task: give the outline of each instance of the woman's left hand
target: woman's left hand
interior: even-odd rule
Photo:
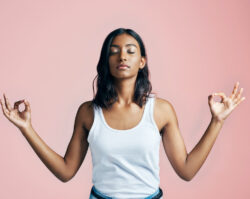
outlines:
[[[212,115],[212,119],[214,119],[218,121],[222,121],[223,122],[229,115],[242,101],[246,99],[245,97],[240,98],[243,91],[243,88],[239,89],[241,90],[237,92],[239,86],[239,82],[237,82],[234,87],[232,94],[230,97],[227,97],[223,92],[217,93],[213,93],[213,94],[208,96],[208,101],[210,109]],[[216,96],[216,95],[222,97],[221,102],[215,102],[213,101],[213,97]]]

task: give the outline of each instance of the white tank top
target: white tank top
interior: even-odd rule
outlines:
[[[93,169],[92,172],[92,182],[96,189],[105,195],[113,198],[126,199],[133,199],[144,198],[154,193],[159,187],[160,182],[159,171],[159,152],[161,137],[157,126],[153,117],[153,111],[155,98],[154,96],[147,99],[142,118],[136,126],[130,129],[124,130],[112,129],[106,122],[101,107],[94,107],[94,121],[88,135],[88,140],[91,152]]]

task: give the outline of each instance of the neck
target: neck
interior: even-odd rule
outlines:
[[[119,105],[125,105],[123,106],[129,105],[133,102],[133,98],[135,89],[135,80],[133,79],[124,79],[121,81],[115,81],[115,88],[118,95],[118,100],[115,102]]]

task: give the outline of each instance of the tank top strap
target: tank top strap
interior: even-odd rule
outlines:
[[[94,105],[93,108],[93,115],[94,113],[93,117],[94,116],[92,125],[90,129],[88,138],[89,140],[90,135],[90,133],[91,135],[93,130],[94,132],[94,130],[100,121],[101,117],[100,119],[99,106]]]
[[[101,115],[101,111],[102,111],[100,106],[97,106],[95,110],[96,118],[97,116],[99,121],[100,120],[102,119]]]
[[[158,127],[154,119],[154,115],[155,99],[156,99],[155,94],[150,94],[150,97],[147,99],[149,100],[148,105],[148,110],[147,114],[148,113],[146,118],[147,122],[149,122],[152,126],[153,124],[153,126],[158,133],[159,131]]]
[[[150,99],[149,107],[150,117],[152,119],[153,119],[154,109],[155,100],[155,96],[152,96]]]

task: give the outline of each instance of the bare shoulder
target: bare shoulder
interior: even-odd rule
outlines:
[[[162,109],[166,110],[171,111],[171,110],[173,107],[173,106],[170,101],[162,98],[156,97],[155,102],[155,106],[160,109],[164,108]]]
[[[174,108],[170,101],[168,100],[157,97],[155,99],[154,116],[156,122],[160,130],[161,131],[168,123],[171,119],[171,118],[174,114]]]
[[[91,127],[94,120],[94,113],[92,101],[86,101],[84,102],[79,106],[77,115],[78,115],[80,120],[81,120],[82,123],[84,128],[88,131],[89,131]]]

